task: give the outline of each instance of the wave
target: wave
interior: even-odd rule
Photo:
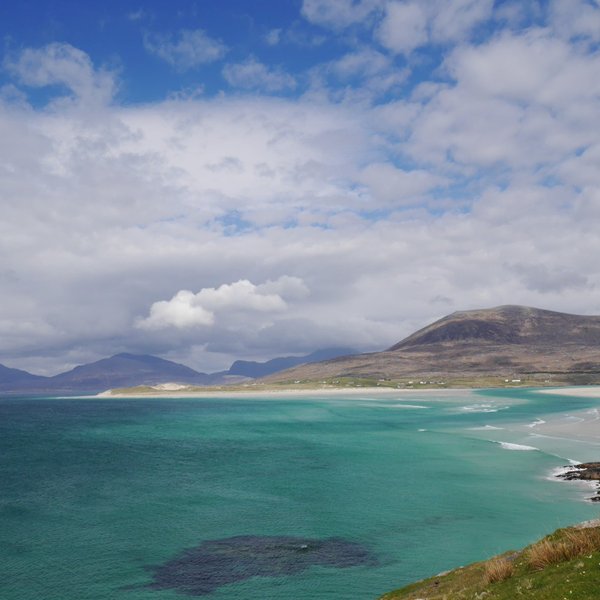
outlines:
[[[390,404],[386,404],[380,403],[376,404],[361,404],[360,406],[371,408],[385,408],[389,409],[389,408],[412,409],[428,409],[431,407],[427,406],[406,403]]]
[[[491,404],[476,404],[472,405],[462,406],[461,410],[472,413],[493,413],[510,408],[509,406],[505,406],[497,407]]]
[[[493,441],[498,444],[503,448],[507,450],[524,451],[539,451],[539,449],[535,447],[526,445],[512,443],[497,441]]]
[[[536,420],[531,423],[526,426],[533,429],[539,425],[545,424],[546,422],[545,420],[537,418]]]
[[[581,500],[589,501],[590,497],[588,494],[590,489],[594,490],[596,493],[598,490],[598,481],[590,480],[568,480],[558,476],[574,470],[574,465],[580,464],[580,461],[576,461],[571,459],[567,459],[572,465],[553,468],[547,475],[545,479],[555,482],[574,484],[579,488],[585,491],[585,496],[582,496]]]
[[[468,429],[470,430],[502,430],[505,428],[489,425],[485,425],[484,426],[472,427]]]

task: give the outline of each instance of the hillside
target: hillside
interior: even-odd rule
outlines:
[[[72,394],[101,392],[111,388],[125,388],[135,386],[147,386],[172,382],[196,386],[236,384],[257,377],[274,373],[292,366],[350,353],[350,349],[332,348],[317,351],[305,356],[276,358],[265,362],[243,361],[235,361],[228,370],[207,374],[178,363],[150,355],[141,355],[122,353],[87,364],[78,366],[66,372],[50,377],[34,375],[22,370],[10,368],[0,364],[0,391],[7,393],[31,393],[38,394],[51,393]]]
[[[207,382],[209,378],[208,374],[201,373],[181,364],[149,355],[138,355],[122,353],[88,364],[79,366],[67,372],[48,378],[47,385],[52,389],[60,390],[95,391],[100,391],[113,386],[124,386],[144,384],[154,384],[163,382],[174,381],[201,385]]]
[[[268,383],[333,380],[342,378],[389,379],[406,384],[411,380],[420,380],[470,385],[493,385],[505,380],[519,379],[528,383],[583,384],[600,382],[600,317],[574,315],[522,306],[501,306],[495,308],[455,312],[423,328],[382,352],[343,357],[300,367],[279,373],[263,380]]]
[[[18,369],[10,368],[0,364],[0,390],[12,389],[20,387],[35,386],[40,384],[48,378],[34,375],[26,371]]]
[[[531,600],[556,600],[566,598],[577,600],[592,600],[598,598],[598,567],[600,559],[600,522],[594,521],[573,527],[559,530],[522,550],[515,552],[509,552],[489,560],[459,568],[410,585],[382,596],[380,600],[441,600],[460,599],[512,600],[516,598],[527,598]]]
[[[252,378],[262,377],[287,369],[304,364],[317,362],[345,355],[352,355],[356,352],[348,348],[331,348],[316,351],[310,354],[302,356],[292,356],[275,358],[265,362],[238,360],[233,363],[227,373],[230,375],[237,375]]]

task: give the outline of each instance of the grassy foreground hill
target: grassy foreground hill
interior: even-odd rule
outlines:
[[[523,306],[501,306],[496,308],[456,312],[423,328],[385,351],[337,358],[284,371],[263,379],[267,383],[284,383],[359,378],[385,381],[392,380],[402,385],[419,385],[421,381],[482,387],[496,386],[515,380],[528,385],[574,385],[600,383],[600,316],[573,315]]]
[[[600,598],[600,521],[596,520],[573,527],[561,529],[520,551],[511,551],[488,560],[450,571],[410,585],[382,596],[380,600],[510,600],[522,598],[533,600],[591,600]]]

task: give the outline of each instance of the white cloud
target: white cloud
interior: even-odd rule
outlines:
[[[399,169],[388,163],[372,163],[365,168],[357,179],[368,186],[374,200],[378,204],[397,206],[414,205],[423,203],[425,194],[433,189],[443,185],[446,180],[439,176],[424,170],[417,170],[407,171]]]
[[[410,1],[390,0],[385,6],[385,15],[377,29],[376,36],[379,42],[394,53],[407,54],[429,43],[436,44],[465,41],[475,27],[492,16],[493,0],[436,0]]]
[[[231,318],[233,312],[241,313],[251,319],[251,313],[276,313],[287,309],[285,297],[303,295],[309,291],[299,278],[285,276],[275,281],[270,281],[258,286],[247,280],[240,280],[231,284],[224,284],[216,288],[204,288],[195,294],[186,290],[178,291],[169,301],[159,301],[152,304],[148,317],[136,320],[136,327],[143,329],[162,329],[170,327],[183,328],[214,325],[217,315]]]
[[[186,290],[181,290],[174,295],[169,301],[159,301],[152,304],[148,318],[136,320],[136,326],[143,329],[162,329],[168,327],[186,328],[191,327],[212,325],[214,322],[214,313],[207,310],[198,302],[194,293]]]
[[[222,72],[225,79],[231,86],[246,89],[254,89],[263,90],[267,92],[277,92],[289,90],[293,90],[296,86],[296,81],[293,76],[283,71],[279,68],[271,69],[253,57],[250,57],[242,63],[230,64],[225,65]]]
[[[596,1],[576,0],[553,0],[550,4],[550,25],[558,34],[567,38],[582,38],[588,41],[596,42],[600,41],[600,6]]]
[[[416,158],[448,164],[448,156],[457,164],[484,167],[503,164],[517,170],[546,167],[538,172],[540,179],[552,174],[558,163],[596,141],[589,124],[599,118],[600,66],[595,57],[559,39],[549,37],[547,31],[532,29],[520,35],[504,34],[478,46],[459,47],[447,57],[446,68],[456,84],[439,88],[423,107],[414,125],[410,141],[410,151]]]
[[[362,22],[366,19],[383,4],[384,0],[303,0],[301,12],[304,17],[309,21],[316,24],[337,29],[345,28],[353,24]]]
[[[270,30],[265,34],[264,39],[268,46],[275,46],[279,44],[281,39],[282,29],[280,28],[275,28]]]
[[[191,30],[184,29],[173,35],[150,33],[144,36],[144,45],[147,51],[157,56],[168,63],[179,71],[184,71],[223,59],[227,51],[227,47],[219,40],[212,38],[201,29]]]
[[[102,105],[111,101],[116,91],[116,84],[114,74],[105,70],[96,70],[87,54],[80,50],[66,43],[52,43],[42,48],[36,49],[27,48],[16,55],[7,57],[4,62],[4,66],[24,84],[33,87],[42,87],[56,85],[63,85],[74,95],[76,99],[89,105],[93,104]]]
[[[425,44],[428,40],[427,21],[427,15],[421,3],[413,2],[394,2],[387,3],[385,17],[377,30],[377,36],[382,45],[396,53],[402,53],[407,54],[416,48]]]
[[[494,7],[494,0],[436,0],[431,3],[430,20],[430,34],[432,42],[436,43],[443,42],[460,42],[468,38],[473,29],[491,17]]]

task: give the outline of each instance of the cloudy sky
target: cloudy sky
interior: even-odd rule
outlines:
[[[47,375],[121,351],[152,353],[206,371],[226,368],[234,358],[265,359],[338,345],[366,350],[383,349],[432,320],[455,310],[518,303],[582,314],[600,314],[600,2],[594,0],[176,0],[172,2],[117,0],[94,3],[66,0],[25,0],[0,6],[0,363]]]

